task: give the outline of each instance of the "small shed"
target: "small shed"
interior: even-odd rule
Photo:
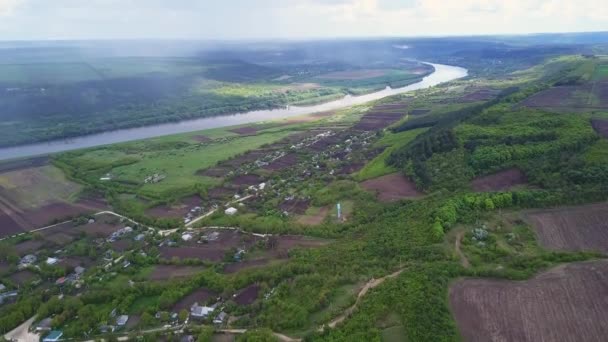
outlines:
[[[129,319],[129,316],[127,315],[120,315],[116,320],[116,322],[117,326],[121,326],[121,327],[126,325]]]
[[[226,215],[230,215],[231,216],[236,214],[238,210],[239,209],[233,208],[235,207],[231,207],[227,209],[226,208],[225,213]]]
[[[36,326],[35,330],[38,332],[45,331],[50,331],[52,326],[52,318],[48,317],[39,322]]]
[[[59,330],[52,330],[43,340],[43,342],[52,342],[61,341],[61,337],[63,336],[63,332]]]

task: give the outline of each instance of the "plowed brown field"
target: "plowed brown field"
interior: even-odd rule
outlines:
[[[406,198],[413,198],[422,196],[424,194],[417,190],[413,182],[412,182],[399,173],[395,173],[362,182],[361,187],[368,191],[376,194],[378,199],[382,202],[391,202]]]
[[[449,291],[449,300],[456,322],[464,341],[480,342],[497,341],[531,342],[544,341],[605,341],[608,334],[608,261],[591,262],[562,265],[529,280],[520,282],[495,280],[467,279],[454,282]]]
[[[546,248],[554,250],[574,251],[589,250],[608,253],[608,203],[601,203],[572,207],[567,207],[548,210],[536,211],[527,213],[526,216],[534,227],[540,244]]]

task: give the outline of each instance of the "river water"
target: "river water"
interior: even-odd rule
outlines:
[[[428,63],[434,67],[435,71],[418,82],[404,87],[394,89],[389,87],[383,90],[360,96],[352,96],[348,95],[341,99],[317,105],[302,107],[292,106],[285,108],[270,110],[261,110],[242,113],[197,119],[178,122],[111,131],[74,138],[5,148],[0,148],[0,160],[36,156],[77,149],[110,144],[160,136],[230,126],[267,120],[284,118],[343,108],[376,100],[393,95],[430,87],[446,82],[467,76],[468,72],[466,69],[454,66]]]

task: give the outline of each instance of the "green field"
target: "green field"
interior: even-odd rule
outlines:
[[[67,165],[76,172],[84,173],[89,180],[99,179],[107,174],[111,174],[112,182],[133,184],[140,195],[160,199],[190,192],[197,186],[207,187],[218,184],[220,180],[197,175],[196,172],[213,166],[218,162],[270,143],[274,142],[291,134],[289,130],[266,133],[262,132],[254,136],[239,136],[226,130],[216,130],[210,131],[209,137],[215,137],[216,141],[202,145],[197,143],[192,137],[198,133],[191,133],[117,145],[68,153],[59,158],[62,164]],[[161,174],[166,177],[162,181],[152,184],[145,184],[143,179],[154,174]]]
[[[355,176],[357,180],[362,181],[393,173],[398,171],[397,169],[387,164],[386,160],[391,153],[396,149],[404,147],[418,135],[422,133],[427,129],[421,128],[408,131],[396,133],[388,132],[376,143],[376,146],[381,147],[385,147],[385,150],[364,166]]]
[[[596,66],[595,71],[593,75],[593,80],[596,81],[603,81],[608,80],[608,64],[601,64]]]

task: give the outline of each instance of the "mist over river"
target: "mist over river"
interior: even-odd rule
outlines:
[[[376,92],[360,96],[352,96],[348,95],[341,99],[316,105],[302,107],[292,106],[285,108],[270,110],[262,110],[190,120],[173,123],[169,123],[118,130],[61,140],[10,147],[0,148],[0,160],[36,156],[77,149],[168,135],[243,124],[275,119],[285,118],[338,109],[361,104],[394,95],[434,86],[446,82],[467,76],[468,71],[460,67],[446,65],[426,63],[435,67],[435,71],[418,82],[404,87],[396,88],[388,88]]]

